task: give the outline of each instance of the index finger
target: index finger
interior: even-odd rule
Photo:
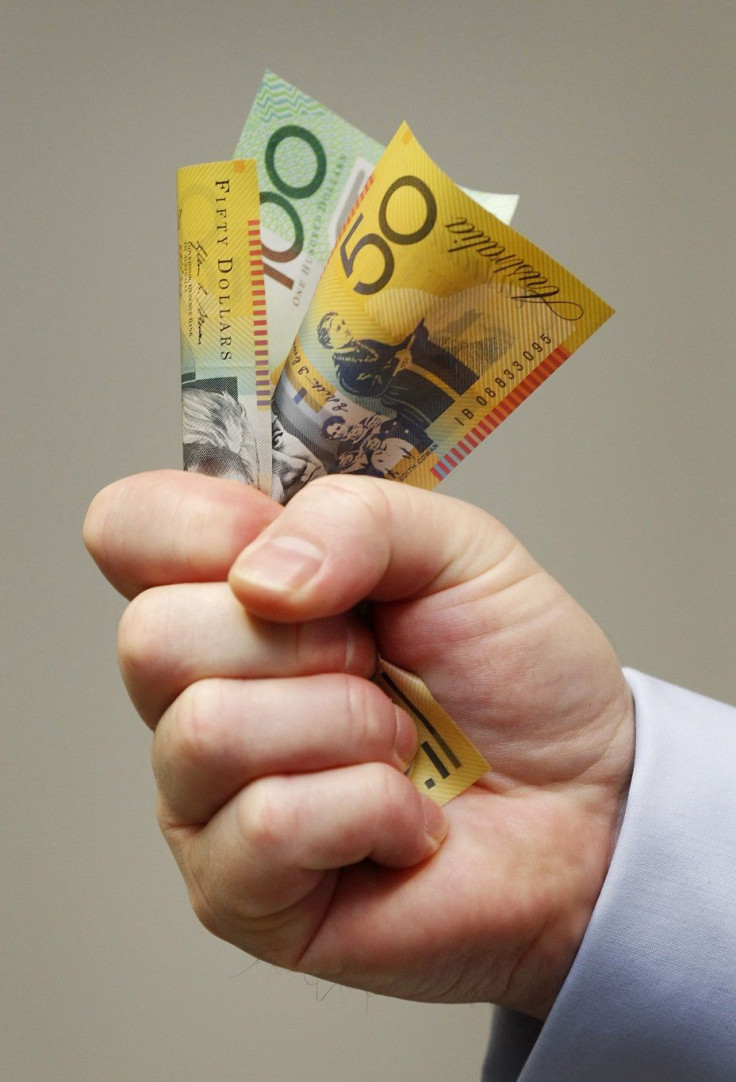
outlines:
[[[113,483],[101,491],[91,503],[83,528],[84,543],[103,573],[118,591],[129,598],[152,586],[184,582],[223,581],[235,557],[282,509],[256,489],[235,481],[175,470],[161,470],[136,475]]]

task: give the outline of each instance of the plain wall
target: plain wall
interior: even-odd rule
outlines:
[[[2,324],[2,696],[1,1077],[13,1082],[183,1082],[248,1080],[469,1082],[478,1076],[489,1016],[488,1006],[419,1006],[348,991],[258,965],[200,929],[155,823],[148,734],[133,714],[115,668],[115,626],[123,606],[83,552],[79,533],[86,505],[99,487],[129,472],[180,464],[175,171],[179,165],[230,157],[265,67],[272,68],[384,142],[405,117],[440,165],[470,187],[522,193],[515,226],[613,304],[618,313],[442,486],[500,516],[601,623],[628,664],[720,698],[736,701],[734,573],[734,164],[733,3],[490,0],[284,3],[4,0],[0,3]]]

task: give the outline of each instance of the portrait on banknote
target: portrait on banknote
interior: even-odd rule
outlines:
[[[255,468],[258,460],[256,435],[252,421],[248,416],[248,405],[239,401],[237,394],[237,378],[230,376],[193,381],[182,388],[183,447],[185,470],[214,476],[234,479],[251,484],[256,482]]]
[[[390,477],[392,468],[415,447],[411,437],[422,437],[421,429],[410,431],[395,417],[375,411],[347,398],[313,374],[293,374],[293,367],[287,364],[274,390],[272,405],[274,420],[274,498],[278,498],[275,489],[277,476],[282,468],[278,461],[280,447],[288,445],[290,451],[285,469],[284,502],[307,481],[322,474],[355,473],[378,477]],[[311,464],[299,473],[296,468],[300,458]]]
[[[327,471],[323,463],[302,441],[297,434],[283,427],[278,415],[273,415],[272,422],[272,497],[278,502],[284,504],[311,480],[324,475]]]
[[[342,473],[358,473],[370,476],[383,477],[395,462],[409,451],[412,445],[402,432],[399,423],[394,419],[375,414],[350,423],[338,414],[333,414],[323,423],[322,430],[324,436],[335,444],[336,470]]]

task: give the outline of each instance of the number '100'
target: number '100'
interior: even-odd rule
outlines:
[[[299,125],[284,125],[275,131],[270,137],[265,150],[265,166],[268,176],[276,191],[260,192],[260,203],[273,203],[283,210],[291,222],[294,232],[294,238],[290,247],[279,251],[262,244],[264,263],[264,273],[290,289],[294,287],[294,280],[264,260],[269,260],[273,263],[287,263],[297,258],[303,249],[304,239],[304,228],[300,217],[290,201],[308,198],[318,191],[325,179],[327,164],[325,151],[319,139],[310,131]],[[280,175],[276,166],[276,153],[281,143],[288,138],[301,139],[315,154],[315,169],[313,175],[306,183],[298,185],[289,184]]]
[[[383,267],[377,278],[370,282],[360,281],[353,285],[353,291],[362,294],[374,294],[383,289],[391,279],[395,268],[395,259],[388,241],[401,245],[411,245],[425,238],[433,229],[437,216],[437,205],[434,195],[424,181],[413,175],[404,175],[395,180],[387,189],[380,204],[378,215],[380,233],[368,233],[354,241],[354,235],[363,221],[364,215],[359,213],[340,245],[341,262],[348,279],[354,274],[357,255],[360,251],[368,247],[375,248],[383,257]],[[405,187],[415,188],[424,200],[424,220],[417,228],[410,232],[403,233],[393,228],[388,221],[388,208],[394,193]]]

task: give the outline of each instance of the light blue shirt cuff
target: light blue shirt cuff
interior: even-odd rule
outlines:
[[[483,1076],[485,1082],[733,1082],[736,1077],[736,709],[631,670],[625,670],[636,705],[636,745],[634,769],[626,809],[611,865],[581,947],[550,1015],[544,1024],[507,1010],[495,1011],[491,1042]]]

